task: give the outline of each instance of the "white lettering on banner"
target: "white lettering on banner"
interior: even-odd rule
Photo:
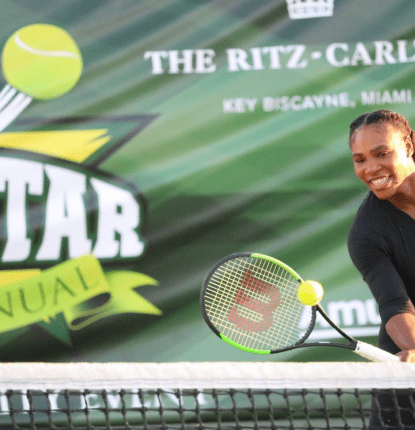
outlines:
[[[257,101],[256,97],[252,99],[246,98],[237,98],[235,99],[229,99],[223,100],[223,112],[228,113],[243,113],[248,111],[250,112],[254,112]]]
[[[264,112],[285,111],[299,111],[309,109],[344,108],[356,108],[356,101],[350,99],[350,95],[346,92],[334,94],[307,95],[303,96],[299,95],[274,97],[263,97],[262,102],[262,109]],[[374,91],[362,91],[360,101],[362,106],[371,105],[398,104],[408,104],[412,103],[412,89],[390,89],[392,90]],[[249,113],[254,112],[258,105],[258,99],[241,97],[232,99],[224,99],[222,108],[224,113]]]
[[[153,74],[161,74],[167,71],[169,74],[188,73],[213,73],[216,69],[216,65],[212,63],[215,53],[213,49],[197,49],[193,50],[184,50],[180,51],[176,50],[170,51],[148,51],[144,53],[144,60],[151,59]],[[167,61],[167,68],[163,68],[163,59]]]
[[[393,42],[387,41],[375,41],[366,43],[360,42],[353,44],[338,42],[327,45],[324,52],[312,48],[302,44],[296,45],[281,45],[261,47],[253,47],[248,49],[236,48],[226,49],[227,67],[227,72],[241,72],[248,71],[288,69],[304,69],[312,62],[325,58],[328,64],[334,67],[346,67],[384,65],[415,62],[415,40],[398,40]],[[152,74],[160,74],[167,73],[171,74],[212,73],[216,71],[217,67],[214,61],[216,54],[213,49],[186,49],[180,50],[145,51],[143,60],[150,60]]]
[[[381,321],[375,300],[371,298],[364,300],[356,299],[348,301],[332,301],[327,303],[326,307],[328,316],[338,325],[346,330],[346,332],[352,336],[370,336],[377,335]],[[317,315],[316,326],[309,339],[317,339],[341,337],[318,312]],[[309,318],[305,311],[299,324],[299,328],[304,329],[308,327],[309,323]]]
[[[134,257],[142,254],[144,246],[135,232],[140,220],[139,206],[133,196],[129,192],[92,177],[90,181],[98,197],[99,212],[98,219],[97,238],[94,249],[94,254],[103,258],[112,258],[118,255],[122,257]],[[116,233],[120,236],[121,240],[117,240]]]
[[[375,52],[372,58],[369,52],[371,49],[367,48],[362,42],[357,43],[353,50],[349,49],[349,45],[345,43],[334,43],[328,46],[326,50],[326,58],[329,64],[338,67],[365,65],[380,65],[402,63],[415,62],[415,55],[409,58],[407,54],[407,41],[401,40],[396,42],[396,47],[393,43],[386,41],[377,41],[373,42]],[[415,46],[415,39],[413,42],[413,46]],[[395,54],[395,47],[397,48],[397,52]],[[347,55],[350,51],[351,55]]]
[[[5,157],[0,157],[0,201],[3,200],[6,236],[4,249],[0,259],[2,263],[22,262],[31,259],[38,262],[47,261],[59,261],[64,245],[69,258],[75,258],[83,254],[93,252],[98,259],[139,257],[144,252],[144,245],[137,230],[140,224],[140,205],[133,192],[102,179],[92,177],[88,174],[62,167],[31,160]],[[35,244],[29,232],[29,219],[31,214],[28,206],[35,202],[42,212],[44,220],[36,219],[36,230],[40,232],[40,243]],[[96,240],[88,236],[88,228],[90,217],[96,218],[97,230],[90,233]],[[86,200],[93,198],[96,203],[97,208],[89,212]]]
[[[285,64],[286,68],[292,69],[299,68],[305,68],[309,62],[301,58],[306,49],[306,45],[290,45],[288,46],[281,46],[258,48],[252,48],[248,51],[241,49],[226,49],[228,60],[228,71],[233,72],[243,70],[261,70],[265,68],[263,60],[264,60],[263,56],[268,57],[269,69],[276,69],[281,68],[280,58],[280,54],[287,54],[287,60]]]
[[[44,187],[43,174],[43,169],[40,163],[28,161],[24,162],[24,169],[22,169],[21,160],[0,158],[0,193],[7,192],[8,195],[6,213],[6,230],[7,240],[3,251],[2,260],[6,262],[12,261],[15,262],[23,261],[29,256],[31,249],[31,241],[27,236],[26,194],[27,193],[33,196],[42,196]],[[13,202],[12,206],[9,202]]]
[[[265,112],[294,110],[295,111],[309,109],[339,107],[355,107],[355,102],[350,100],[347,92],[336,94],[310,95],[303,96],[295,95],[297,96],[268,97],[264,97],[262,105]]]
[[[91,240],[87,238],[86,212],[83,200],[86,190],[86,177],[82,173],[70,171],[57,166],[45,165],[44,169],[50,183],[47,198],[45,212],[45,225],[42,243],[36,255],[36,260],[42,261],[49,260],[54,260],[56,255],[60,255],[63,238],[68,238],[68,254],[71,259],[91,251]],[[14,201],[9,201],[13,205]]]
[[[397,104],[412,103],[412,92],[409,88],[405,90],[399,90],[371,91],[361,91],[361,101],[362,105],[390,104]]]

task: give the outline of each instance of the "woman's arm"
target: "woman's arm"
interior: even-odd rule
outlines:
[[[367,207],[354,222],[348,236],[348,248],[351,259],[370,289],[379,307],[379,312],[387,333],[390,339],[383,338],[382,342],[389,344],[391,340],[401,350],[398,354],[402,361],[415,361],[415,309],[405,288],[405,284],[391,258],[389,249],[390,245],[385,238],[391,233],[380,234],[377,230],[383,221],[377,222],[379,214],[368,206],[370,213],[366,213]]]
[[[408,313],[401,313],[390,318],[386,324],[386,330],[389,335],[397,346],[402,350],[398,355],[403,362],[415,362],[415,315]]]

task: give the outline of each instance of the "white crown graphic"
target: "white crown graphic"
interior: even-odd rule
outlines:
[[[289,15],[291,19],[302,19],[306,18],[327,17],[333,15],[334,0],[286,0],[287,2]]]

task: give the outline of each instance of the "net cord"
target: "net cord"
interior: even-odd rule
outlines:
[[[321,388],[333,389],[337,388],[350,389],[415,388],[415,364],[409,363],[361,362],[312,362],[308,363],[262,362],[178,362],[174,363],[0,363],[0,390],[57,389],[72,389],[76,390],[89,389],[156,389],[160,388],[193,389],[249,388],[254,389],[302,389]]]

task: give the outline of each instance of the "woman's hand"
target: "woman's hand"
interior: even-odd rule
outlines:
[[[403,354],[401,361],[409,361],[410,356],[415,353],[415,316],[411,313],[401,313],[403,314],[398,314],[390,318],[386,325],[386,330],[391,338],[401,351],[399,354]],[[412,353],[409,351],[413,351]]]
[[[399,358],[400,358],[401,362],[415,362],[415,349],[412,349],[408,350],[404,350],[396,354]]]

